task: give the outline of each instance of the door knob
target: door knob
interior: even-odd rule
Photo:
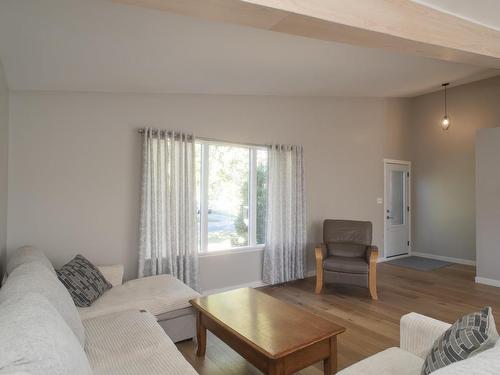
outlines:
[[[392,219],[394,217],[390,216],[387,216],[386,219]]]

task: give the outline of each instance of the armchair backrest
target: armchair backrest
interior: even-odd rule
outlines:
[[[329,219],[324,221],[323,228],[323,241],[327,247],[329,256],[335,255],[349,257],[364,257],[366,253],[366,248],[372,244],[372,223],[368,221],[338,220],[333,220]]]

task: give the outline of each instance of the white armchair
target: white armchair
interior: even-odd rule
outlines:
[[[450,327],[450,324],[416,313],[410,313],[401,317],[400,326],[400,348],[393,347],[376,354],[357,363],[339,372],[338,375],[364,375],[368,374],[381,375],[420,375],[423,363],[435,340],[445,331]]]

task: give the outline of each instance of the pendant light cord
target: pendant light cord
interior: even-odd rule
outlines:
[[[444,89],[445,103],[445,115],[447,118],[447,86],[444,87],[445,91]]]
[[[445,101],[444,105],[445,113],[445,117],[447,117],[447,85],[448,87],[449,83],[443,83],[442,86],[444,89],[444,97]]]

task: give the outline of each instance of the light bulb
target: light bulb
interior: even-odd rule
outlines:
[[[445,115],[442,119],[441,124],[441,126],[442,130],[446,130],[448,129],[450,125],[450,121],[449,117]]]

